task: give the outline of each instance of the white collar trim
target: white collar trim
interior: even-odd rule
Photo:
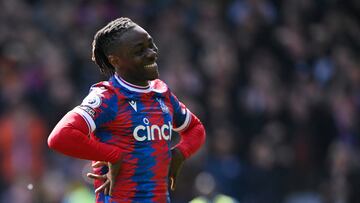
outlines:
[[[118,83],[122,86],[126,88],[131,91],[143,93],[147,93],[151,92],[150,82],[149,85],[144,87],[142,86],[138,86],[125,81],[125,80],[120,77],[117,75],[115,75],[115,77]]]

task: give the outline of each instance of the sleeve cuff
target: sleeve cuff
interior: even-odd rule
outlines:
[[[176,128],[174,128],[172,129],[176,132],[180,132],[187,128],[191,120],[190,114],[191,115],[190,111],[187,109],[186,110],[186,116],[185,120],[183,124]]]
[[[189,153],[187,153],[185,148],[181,145],[179,145],[174,147],[177,149],[178,149],[179,152],[183,155],[184,159],[188,159],[189,155],[190,157]]]

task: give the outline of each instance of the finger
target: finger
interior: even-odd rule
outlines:
[[[104,192],[105,195],[109,195],[109,192],[108,187],[105,187]]]
[[[102,191],[106,189],[108,184],[109,184],[110,181],[108,180],[106,180],[105,183],[100,186],[101,187],[96,188],[95,193],[101,192]]]
[[[173,192],[175,189],[175,179],[172,177],[170,177],[170,188]]]
[[[87,173],[87,177],[94,179],[106,179],[107,178],[106,175],[100,175],[92,173]]]
[[[111,197],[113,193],[113,191],[115,180],[111,180],[113,181],[110,181],[109,194]]]
[[[170,189],[172,190],[175,190],[176,180],[177,175],[178,171],[177,169],[173,169],[169,175],[170,179],[170,184],[171,182],[170,187],[171,185]]]
[[[101,187],[96,188],[95,193],[97,193],[105,190],[107,187],[109,183],[107,180],[105,183],[100,186]]]
[[[107,165],[107,163],[102,161],[98,161],[92,164],[93,169],[94,168],[97,168]]]

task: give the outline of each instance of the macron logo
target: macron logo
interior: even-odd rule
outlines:
[[[129,101],[129,103],[136,112],[137,112],[137,106],[135,101],[134,100],[130,100],[132,101]]]

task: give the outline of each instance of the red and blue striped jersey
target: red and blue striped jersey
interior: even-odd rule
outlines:
[[[184,130],[190,122],[191,113],[176,97],[169,89],[165,83],[159,79],[150,81],[148,87],[140,87],[128,83],[114,74],[109,81],[98,83],[92,86],[88,95],[83,101],[81,105],[77,106],[74,111],[81,115],[89,126],[91,137],[105,143],[118,146],[124,153],[122,161],[121,171],[116,180],[114,191],[112,198],[101,193],[97,194],[97,202],[145,202],[170,202],[168,190],[168,171],[171,158],[170,145],[173,130],[179,132]],[[100,170],[94,172],[102,175],[107,172],[107,168],[104,167]],[[103,183],[96,179],[95,187],[99,186]]]

